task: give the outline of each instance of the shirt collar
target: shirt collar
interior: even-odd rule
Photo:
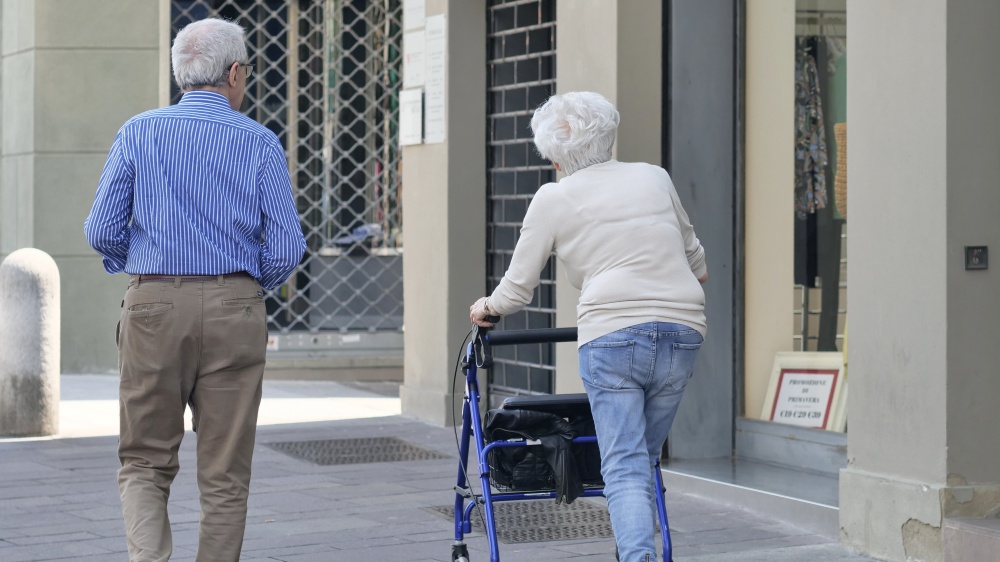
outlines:
[[[232,109],[227,98],[221,94],[216,92],[205,90],[193,90],[183,94],[179,104],[195,103],[204,104],[230,110]]]

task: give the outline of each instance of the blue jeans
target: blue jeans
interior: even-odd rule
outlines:
[[[654,542],[655,507],[653,461],[658,456],[672,424],[684,390],[692,374],[694,361],[703,339],[699,332],[684,325],[661,322],[649,322],[616,331],[591,341],[579,348],[580,373],[591,405],[600,449],[607,502],[621,562],[656,561],[657,557]]]

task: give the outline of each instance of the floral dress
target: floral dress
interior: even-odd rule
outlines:
[[[812,213],[827,206],[826,169],[828,163],[822,102],[820,92],[818,70],[813,48],[804,38],[800,38],[796,50],[795,85],[796,111],[795,132],[795,207],[797,218],[805,218],[806,214]]]

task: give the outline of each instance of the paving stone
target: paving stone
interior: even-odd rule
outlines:
[[[9,545],[26,546],[38,544],[56,544],[62,542],[68,542],[83,541],[91,539],[99,538],[98,535],[86,532],[78,532],[59,535],[38,536],[30,537],[29,536],[5,539]]]
[[[71,542],[70,543],[45,544],[26,546],[18,546],[2,549],[4,562],[31,562],[53,560],[76,560],[80,557],[84,556],[102,554],[106,556],[111,552],[98,548]]]
[[[829,544],[782,548],[774,548],[752,552],[744,551],[738,552],[705,554],[686,557],[684,562],[829,562],[852,562],[863,561],[871,559],[852,554],[837,545]]]
[[[77,517],[93,521],[99,521],[118,520],[122,519],[122,512],[120,507],[105,506],[105,507],[94,508],[82,510],[66,510],[65,512]]]

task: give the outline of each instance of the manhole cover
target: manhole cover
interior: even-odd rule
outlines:
[[[578,500],[569,505],[557,504],[553,501],[533,501],[499,502],[494,505],[494,510],[498,539],[506,544],[608,537],[614,537],[606,507],[583,500]],[[426,509],[437,515],[454,521],[454,506],[440,506]],[[485,529],[478,510],[472,509],[472,525],[475,530],[485,533]]]
[[[372,438],[321,440],[265,443],[271,448],[318,465],[335,465],[444,459],[449,457],[434,451],[422,448],[394,437],[377,437]]]

